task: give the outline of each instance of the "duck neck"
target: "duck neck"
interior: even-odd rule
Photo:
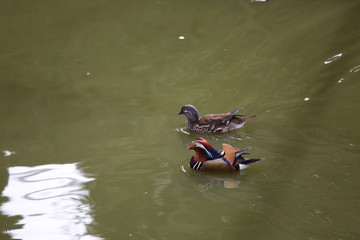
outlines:
[[[185,114],[188,120],[188,123],[192,124],[198,122],[200,118],[198,111],[196,109],[192,109],[190,110]]]
[[[206,155],[203,153],[202,149],[200,150],[201,149],[196,149],[195,152],[194,156],[192,158],[193,161],[196,162],[205,162],[207,159]]]

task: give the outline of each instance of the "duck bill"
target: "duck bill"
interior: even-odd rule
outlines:
[[[190,150],[194,150],[194,147],[192,146],[190,146],[186,149]]]

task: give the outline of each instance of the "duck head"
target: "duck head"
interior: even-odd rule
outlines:
[[[189,122],[194,122],[198,121],[200,117],[199,114],[199,113],[196,108],[192,105],[184,105],[181,109],[178,115],[180,115],[182,114],[186,116]]]
[[[189,149],[187,150],[193,150],[195,151],[195,155],[197,155],[201,158],[204,158],[205,155],[207,161],[208,160],[212,160],[221,157],[221,153],[220,153],[214,148],[212,146],[206,139],[202,138],[198,138],[193,141],[191,146],[187,148]]]

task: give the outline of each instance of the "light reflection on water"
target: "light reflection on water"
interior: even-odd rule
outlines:
[[[93,218],[91,215],[91,206],[88,199],[89,191],[84,188],[84,183],[95,180],[92,178],[86,177],[78,168],[77,164],[72,164],[58,164],[44,165],[32,167],[13,167],[9,168],[9,181],[7,186],[3,192],[3,196],[8,197],[9,201],[3,204],[0,209],[5,214],[10,216],[19,215],[23,218],[17,223],[24,226],[20,229],[12,230],[8,232],[13,238],[26,239],[102,239],[88,234],[87,226],[93,222]]]
[[[337,54],[324,61],[324,64],[328,64],[333,62],[342,56],[342,53],[338,53],[340,54]]]

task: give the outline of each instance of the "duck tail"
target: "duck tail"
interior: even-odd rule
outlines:
[[[246,116],[247,117],[242,117],[242,119],[243,121],[247,121],[251,119],[256,117],[255,113],[254,115]]]
[[[244,116],[238,115],[234,115],[233,119],[231,120],[236,124],[237,124],[236,128],[240,128],[249,120],[255,117],[256,117],[256,115]]]
[[[251,149],[251,147],[247,147],[247,148],[240,150],[236,152],[235,158],[239,158],[242,154],[246,154],[247,151]]]
[[[257,159],[246,159],[240,162],[239,165],[239,170],[242,170],[247,168],[253,164],[257,163],[261,161],[265,160],[265,158],[261,158]]]
[[[237,109],[231,112],[233,115],[237,115],[235,114],[241,110],[244,110],[244,108],[241,108]]]

